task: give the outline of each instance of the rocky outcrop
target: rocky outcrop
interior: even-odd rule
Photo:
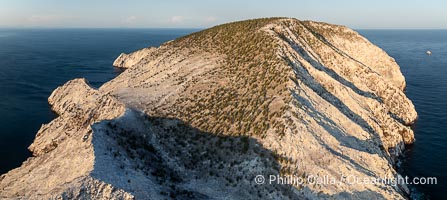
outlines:
[[[157,49],[153,47],[149,47],[151,48],[145,48],[129,54],[125,54],[125,53],[120,54],[118,58],[114,61],[113,66],[126,69],[127,68],[131,68],[129,67],[135,66],[140,62],[145,61],[140,58],[145,58],[150,56],[152,52],[153,52]]]
[[[132,199],[132,195],[120,189],[115,189],[109,184],[94,178],[89,175],[94,169],[95,159],[94,151],[96,150],[92,144],[93,131],[91,125],[99,121],[116,118],[124,114],[125,106],[109,95],[103,95],[88,86],[85,79],[77,79],[68,82],[54,91],[49,99],[52,108],[59,116],[51,122],[41,127],[33,143],[29,148],[34,156],[25,161],[21,167],[13,170],[2,176],[0,190],[0,198],[14,198],[37,199],[64,197],[75,197],[80,198],[88,196],[102,198],[117,198]]]
[[[35,157],[29,158],[22,166],[0,177],[0,198],[50,198],[177,199],[257,199],[261,198],[274,199],[321,198],[334,199],[405,199],[406,186],[380,182],[365,184],[352,184],[343,177],[373,180],[399,177],[393,165],[407,144],[414,142],[413,132],[408,126],[418,117],[413,105],[403,92],[405,81],[396,62],[383,51],[349,28],[323,23],[284,18],[270,18],[238,22],[217,26],[164,44],[157,48],[146,48],[130,54],[121,54],[113,65],[126,68],[124,72],[97,90],[90,88],[83,79],[76,79],[55,90],[48,100],[59,117],[40,129],[30,149]],[[313,183],[308,181],[288,184],[258,184],[253,180],[259,175],[273,175],[297,177],[307,180],[317,177],[337,182]]]

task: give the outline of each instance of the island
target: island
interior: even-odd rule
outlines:
[[[391,179],[400,177],[395,164],[407,145],[414,142],[414,134],[410,126],[418,118],[414,106],[404,93],[406,83],[398,65],[393,58],[353,30],[343,26],[311,21],[302,21],[291,18],[261,18],[223,24],[170,41],[158,47],[150,47],[131,53],[120,55],[114,63],[116,67],[125,68],[124,72],[99,88],[92,88],[84,78],[72,80],[54,90],[48,101],[58,117],[41,127],[29,149],[33,155],[18,168],[12,170],[0,177],[0,198],[5,199],[316,199],[405,199],[410,191],[406,185],[377,182],[369,184],[352,184],[347,178],[357,178],[362,180]],[[278,182],[278,179],[287,177],[302,181]]]

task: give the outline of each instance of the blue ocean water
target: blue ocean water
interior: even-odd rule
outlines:
[[[131,52],[149,46],[158,46],[162,43],[195,31],[191,29],[0,29],[0,159],[0,175],[20,165],[30,154],[27,148],[32,142],[41,124],[50,122],[55,116],[50,110],[46,100],[55,88],[74,78],[85,77],[93,87],[98,87],[118,74],[119,70],[112,67],[113,60],[122,52]]]
[[[360,30],[359,32],[371,41],[382,48],[391,56],[395,58],[406,78],[407,85],[406,92],[407,96],[412,100],[418,113],[418,119],[413,128],[415,132],[416,142],[409,147],[403,160],[402,167],[404,173],[412,177],[437,177],[437,185],[418,185],[414,188],[424,193],[424,198],[437,199],[445,199],[445,193],[447,189],[447,89],[447,30]],[[430,57],[425,53],[428,49],[434,53]]]

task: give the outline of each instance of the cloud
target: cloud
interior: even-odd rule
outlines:
[[[205,19],[204,21],[208,23],[213,22],[214,22],[218,19],[214,18],[216,17],[210,16],[206,18]]]
[[[134,23],[135,21],[136,19],[137,21],[137,17],[135,16],[130,16],[126,18],[125,21],[127,23]]]
[[[48,22],[53,21],[57,18],[55,16],[49,15],[33,15],[28,18],[28,21],[37,23],[44,22]]]
[[[172,18],[171,16],[170,22],[173,23],[179,23],[184,21],[184,17],[182,16],[173,16]]]

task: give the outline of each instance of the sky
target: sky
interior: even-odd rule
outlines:
[[[441,0],[373,0],[369,1],[361,0],[227,0],[220,1],[212,0],[81,0],[0,0],[0,27],[28,28],[27,27],[84,28],[204,28],[228,22],[246,19],[265,17],[291,17],[306,20],[312,20],[344,25],[357,29],[447,29],[447,1]]]

